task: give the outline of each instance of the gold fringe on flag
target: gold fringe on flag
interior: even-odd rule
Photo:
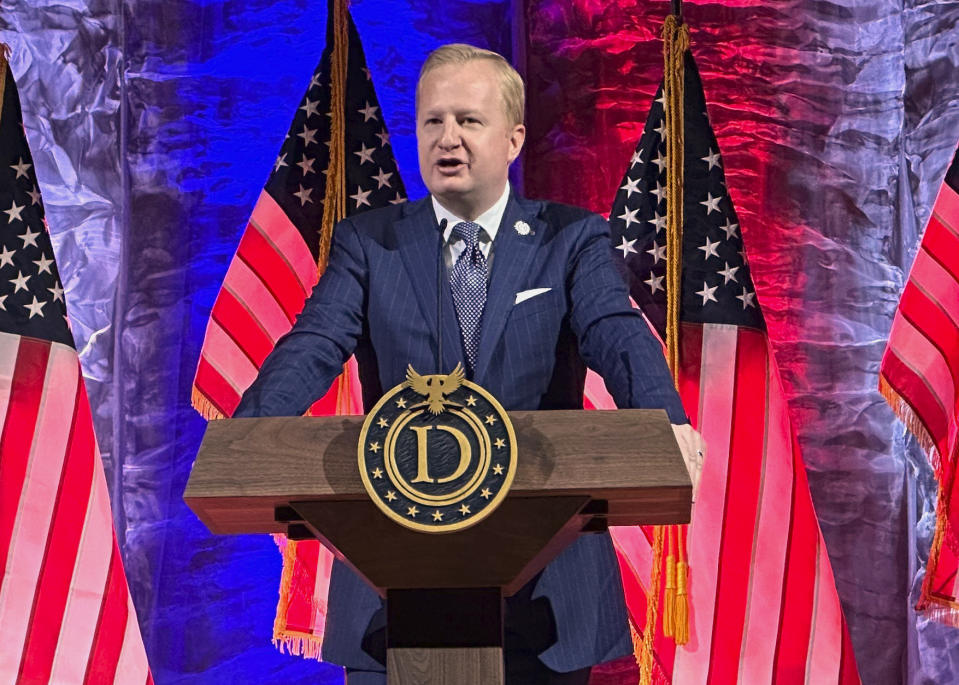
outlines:
[[[944,481],[949,477],[956,478],[955,474],[946,473],[946,463],[936,446],[935,441],[912,408],[891,385],[881,372],[879,378],[879,391],[897,416],[914,436],[926,454],[933,468],[938,484],[935,533],[930,549],[926,572],[919,600],[916,607],[922,614],[942,623],[959,628],[959,603],[936,595],[933,590],[934,571],[938,566],[942,546],[945,542],[947,523],[949,516],[949,494],[951,490]],[[951,459],[954,463],[959,456],[955,453]]]
[[[684,55],[689,47],[689,28],[675,15],[666,16],[663,28],[664,84],[663,89],[666,147],[666,209],[667,305],[666,328],[667,357],[674,383],[678,383],[680,367],[680,343],[679,339],[682,272],[684,153]],[[681,645],[687,643],[689,634],[687,582],[688,566],[685,562],[685,544],[680,526],[655,526],[652,577],[647,598],[647,618],[640,661],[640,684],[649,685],[652,677],[652,644],[656,632],[660,581],[663,564],[663,537],[667,538],[666,577],[663,613],[663,633]]]
[[[225,415],[199,390],[194,386],[191,393],[191,403],[195,410],[207,421],[223,419]]]
[[[913,434],[928,457],[938,479],[942,477],[942,461],[933,439],[910,405],[894,390],[882,373],[879,375],[879,391],[898,417],[906,426],[909,431]]]

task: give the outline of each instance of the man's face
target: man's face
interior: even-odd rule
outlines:
[[[492,64],[484,60],[475,60],[465,64],[441,66],[429,72],[420,82],[417,109],[417,144],[421,176],[429,191],[448,209],[465,219],[472,220],[491,207],[501,195],[507,181],[509,166],[519,154],[525,138],[525,128],[521,125],[513,125],[508,121],[496,71]]]

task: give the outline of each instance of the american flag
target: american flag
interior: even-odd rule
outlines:
[[[289,330],[324,267],[324,243],[328,247],[331,234],[323,225],[324,202],[332,200],[326,196],[333,114],[337,45],[347,53],[343,98],[344,136],[343,158],[345,214],[350,215],[406,200],[405,190],[394,158],[385,121],[376,96],[359,36],[343,0],[329,1],[326,46],[249,221],[212,310],[194,382],[194,404],[208,419],[231,415],[277,340]],[[332,553],[315,541],[290,541],[278,535],[284,566],[273,641],[283,650],[318,658],[324,632]],[[362,413],[362,400],[354,360],[327,394],[311,407],[310,414]]]
[[[880,390],[930,455],[939,484],[937,525],[918,608],[937,619],[959,627],[959,488],[955,487],[959,441],[959,408],[956,389],[959,384],[959,152],[958,148],[934,206],[895,315],[880,371]]]
[[[685,52],[685,135],[682,259],[679,342],[680,356],[678,387],[690,421],[703,434],[708,450],[688,535],[690,640],[680,647],[663,635],[661,609],[653,642],[654,660],[651,682],[700,683],[859,683],[859,676],[831,568],[811,499],[803,463],[791,428],[782,386],[746,258],[741,228],[726,187],[722,158],[708,119],[702,85],[691,53]],[[661,87],[609,215],[613,245],[627,270],[631,294],[665,341],[667,260],[674,257],[666,252],[666,127]],[[645,629],[647,596],[653,561],[650,528],[614,528],[631,621],[641,635]]]
[[[268,180],[259,197],[213,307],[194,380],[194,405],[208,418],[230,416],[278,339],[289,331],[322,270],[321,246],[329,244],[330,234],[321,230],[330,156],[332,107],[331,66],[335,37],[334,4],[343,0],[331,0],[325,49],[281,147]],[[406,200],[405,192],[390,145],[390,138],[372,83],[360,40],[351,18],[347,15],[348,58],[345,87],[345,203],[347,216]],[[339,390],[336,384],[310,411],[315,414],[331,413]],[[353,402],[354,412],[362,414],[361,405]],[[350,386],[359,386],[355,376]]]
[[[54,259],[33,161],[24,132],[19,98],[11,72],[0,52],[0,332],[0,506],[0,683],[153,683],[114,532],[108,492],[78,358],[68,325],[61,281]]]

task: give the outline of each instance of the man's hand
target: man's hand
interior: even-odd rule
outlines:
[[[701,434],[692,428],[691,424],[671,425],[682,454],[692,483],[692,500],[696,500],[703,465],[706,446]]]

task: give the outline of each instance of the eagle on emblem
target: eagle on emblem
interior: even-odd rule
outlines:
[[[433,375],[420,375],[413,369],[412,365],[408,365],[406,380],[404,384],[419,394],[427,398],[427,407],[430,413],[437,415],[441,414],[445,409],[445,402],[444,397],[453,393],[461,386],[466,374],[461,364],[457,364],[454,370],[448,375],[437,374]]]

